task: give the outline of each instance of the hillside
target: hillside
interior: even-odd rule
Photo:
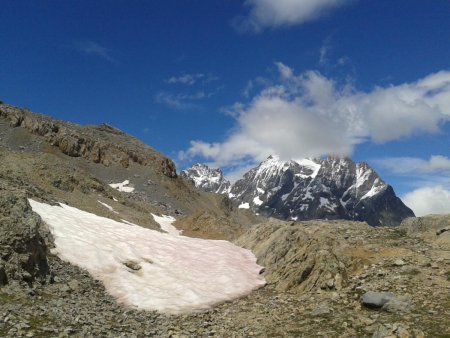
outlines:
[[[400,227],[370,227],[366,223],[344,220],[287,221],[255,216],[251,211],[237,208],[224,196],[201,192],[178,176],[172,161],[139,141],[110,126],[80,126],[0,104],[0,298],[2,305],[0,316],[0,336],[15,337],[93,336],[100,337],[135,336],[180,337],[188,336],[203,337],[253,336],[264,337],[445,337],[450,335],[450,217],[440,216],[406,219]],[[193,309],[174,314],[155,308],[155,298],[166,300],[163,287],[177,286]],[[154,294],[125,301],[127,287],[136,287],[135,282],[167,273],[161,283],[152,284]],[[246,286],[248,290],[234,289],[233,294],[199,307],[192,306],[216,285],[215,296],[229,288]],[[105,268],[101,273],[113,273],[113,266],[122,275],[119,294],[111,291],[111,283],[95,270]],[[197,259],[191,259],[199,246],[206,251],[200,238],[227,239],[233,243],[209,241],[215,256],[203,250]],[[173,225],[187,236],[166,233],[168,215],[176,219]],[[192,267],[188,263],[204,260],[205,264]],[[149,308],[140,307],[139,298],[147,301]],[[240,274],[249,271],[248,285]],[[248,265],[239,267],[246,256]],[[264,268],[260,275],[256,263]],[[223,267],[215,276],[211,271]],[[109,185],[123,183],[118,189]],[[177,266],[172,270],[163,270],[168,266]],[[82,256],[88,264],[77,261]],[[92,250],[99,256],[88,256]],[[262,277],[268,283],[262,288]],[[219,251],[225,246],[231,251]],[[55,209],[62,214],[52,214]]]

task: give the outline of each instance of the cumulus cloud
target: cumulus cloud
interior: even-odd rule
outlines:
[[[192,141],[189,149],[181,153],[181,158],[201,157],[212,162],[216,166],[224,167],[237,164],[241,161],[251,159],[256,163],[271,154],[276,154],[285,159],[331,155],[349,156],[356,145],[368,141],[381,143],[422,133],[438,133],[440,125],[450,119],[450,72],[442,71],[428,76],[415,82],[376,88],[368,92],[359,91],[350,84],[341,85],[316,71],[308,71],[298,75],[289,67],[281,63],[276,63],[279,73],[279,79],[276,83],[266,86],[247,103],[238,103],[233,106],[233,116],[236,123],[228,138],[219,143],[210,143],[199,140]],[[433,158],[433,166],[447,162],[444,158]]]
[[[233,22],[234,27],[239,31],[246,31],[259,32],[268,27],[273,27],[290,26],[304,23],[315,19],[327,12],[331,10],[342,6],[352,1],[350,0],[262,0],[246,0],[244,6],[249,10],[245,16],[237,17]]]
[[[87,40],[89,41],[83,41],[75,43],[75,47],[80,51],[85,54],[90,55],[94,55],[103,59],[111,63],[112,64],[118,64],[117,60],[111,56],[111,54],[110,50],[93,41]]]
[[[443,172],[450,172],[450,158],[445,156],[437,155],[432,155],[429,160],[425,160],[420,158],[408,157],[396,157],[380,159],[375,160],[375,162],[390,171],[396,174],[427,174]]]
[[[402,199],[405,204],[412,209],[417,216],[423,216],[431,214],[450,214],[450,190],[445,189],[443,186],[436,186],[432,187],[425,187],[417,189],[403,196]]]

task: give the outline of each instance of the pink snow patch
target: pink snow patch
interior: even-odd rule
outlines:
[[[30,205],[48,225],[55,240],[54,252],[62,259],[87,270],[96,278],[103,282],[108,292],[121,303],[138,308],[176,314],[196,310],[206,309],[213,305],[245,295],[266,284],[264,278],[259,274],[262,268],[256,264],[256,258],[251,252],[226,241],[205,240],[180,236],[172,236],[137,226],[132,226],[93,214],[66,205],[54,206],[29,200]]]

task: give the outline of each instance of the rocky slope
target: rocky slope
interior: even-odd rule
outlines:
[[[407,224],[399,228],[369,227],[363,224],[334,221],[285,222],[278,220],[268,220],[240,238],[237,242],[255,250],[261,263],[266,263],[266,277],[271,284],[247,296],[202,312],[173,316],[124,308],[116,303],[105,291],[103,287],[85,272],[61,261],[53,255],[48,255],[48,264],[54,275],[53,282],[49,284],[35,283],[32,288],[17,289],[9,285],[0,288],[2,307],[0,315],[0,336],[30,336],[46,337],[63,336],[88,336],[105,337],[128,336],[185,337],[369,337],[448,337],[450,333],[450,250],[434,247],[439,234],[429,238],[427,231],[414,229],[414,237],[405,236],[411,227]],[[365,305],[362,301],[368,297],[390,297],[385,305]],[[426,224],[428,218],[423,218],[421,223]]]
[[[85,127],[53,119],[6,105],[0,105],[0,284],[33,285],[35,281],[47,281],[52,272],[46,265],[48,248],[53,246],[50,234],[38,216],[32,212],[26,198],[32,198],[49,203],[62,202],[83,210],[120,221],[121,219],[157,230],[160,226],[154,222],[151,213],[187,217],[200,212],[214,219],[228,217],[233,220],[233,230],[241,233],[250,219],[235,214],[239,211],[222,206],[222,197],[198,192],[177,176],[173,162],[137,140],[111,127]],[[134,189],[132,193],[120,192],[108,184],[122,182],[128,179]],[[101,159],[91,157],[93,149],[100,149]]]
[[[128,168],[121,163],[94,162],[90,157],[68,155],[57,145],[52,146],[46,136],[31,131],[23,126],[12,127],[10,119],[2,115],[0,125],[0,336],[9,337],[149,337],[376,337],[450,337],[450,261],[449,238],[450,218],[446,216],[406,219],[399,228],[370,227],[363,223],[340,220],[322,220],[299,222],[257,218],[248,210],[236,209],[226,196],[198,192],[180,178],[165,174],[158,159],[142,164],[129,159]],[[185,230],[187,235],[209,238],[225,238],[254,251],[260,264],[265,266],[264,275],[269,284],[247,296],[202,312],[171,316],[149,311],[140,311],[119,305],[105,290],[103,286],[84,270],[64,262],[50,250],[54,245],[51,233],[44,222],[30,208],[27,197],[48,203],[62,202],[83,210],[117,220],[123,219],[153,229],[160,229],[149,213],[162,213],[177,216],[176,226]],[[136,189],[132,193],[122,192],[108,185],[126,180]],[[127,140],[117,146],[122,149],[135,142],[122,135]],[[65,125],[72,132],[85,127]],[[102,143],[112,140],[107,132]],[[306,169],[303,175],[312,175]]]
[[[8,121],[11,127],[23,127],[32,133],[43,137],[51,146],[58,147],[62,153],[72,157],[82,157],[95,163],[100,163],[106,166],[110,166],[114,163],[118,163],[127,169],[132,161],[144,166],[153,165],[158,165],[161,172],[165,175],[172,178],[176,178],[176,170],[173,162],[142,143],[119,130],[106,124],[98,126],[88,126],[84,127],[70,123],[53,119],[45,116],[32,113],[26,109],[22,109],[7,105],[1,103],[0,108],[0,116]]]
[[[297,161],[283,161],[271,156],[257,167],[252,169],[230,187],[229,196],[239,208],[250,209],[261,215],[294,220],[323,219],[345,219],[359,221],[364,221],[373,226],[384,225],[388,226],[399,225],[402,220],[415,214],[396,196],[391,186],[387,185],[366,163],[355,163],[349,159],[338,158],[316,159],[305,159]],[[208,186],[209,173],[207,168],[202,171],[186,170],[184,175],[194,181],[196,187],[203,189]],[[201,178],[191,179],[194,172]]]

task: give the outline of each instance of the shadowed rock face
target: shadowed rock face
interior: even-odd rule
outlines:
[[[12,127],[22,127],[37,135],[43,136],[46,141],[51,145],[59,148],[63,153],[72,157],[82,157],[95,163],[100,163],[106,166],[114,164],[119,164],[126,168],[133,162],[137,163],[144,166],[154,166],[164,175],[171,178],[177,177],[176,170],[174,163],[170,160],[131,136],[127,135],[121,131],[106,124],[98,126],[82,126],[75,124],[57,120],[44,116],[32,113],[28,110],[16,108],[8,105],[0,105],[0,116],[8,119]]]
[[[5,285],[11,282],[20,282],[25,283],[31,286],[35,281],[45,282],[49,276],[50,272],[47,260],[47,245],[43,236],[50,236],[49,232],[45,230],[41,221],[40,217],[33,213],[30,206],[27,201],[25,192],[15,188],[3,181],[0,185],[0,285]]]

